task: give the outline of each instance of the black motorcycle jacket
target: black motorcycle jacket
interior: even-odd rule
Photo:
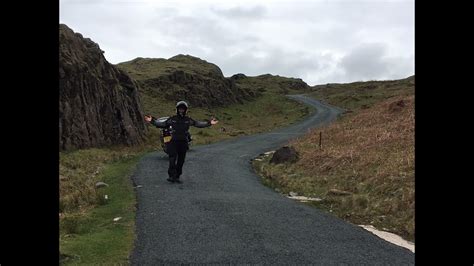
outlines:
[[[172,140],[177,141],[187,141],[188,139],[187,135],[190,133],[188,131],[191,125],[199,128],[203,128],[211,126],[210,120],[202,121],[197,121],[187,116],[176,115],[171,117],[164,121],[159,121],[153,117],[151,123],[152,124],[159,128],[166,128],[171,127]]]

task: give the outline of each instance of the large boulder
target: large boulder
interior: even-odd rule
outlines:
[[[293,163],[297,161],[298,159],[298,154],[296,150],[292,147],[285,146],[281,148],[277,150],[276,150],[271,159],[270,162],[271,163],[277,164],[289,162],[287,163]]]

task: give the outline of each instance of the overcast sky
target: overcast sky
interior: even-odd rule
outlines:
[[[189,1],[139,0],[60,0],[60,21],[75,31],[99,44],[107,60],[114,64],[131,60],[137,57],[168,58],[178,54],[188,54],[218,65],[226,77],[239,73],[254,76],[268,73],[281,76],[301,78],[310,85],[371,80],[401,79],[414,74],[414,0],[379,1],[334,0],[320,1],[316,0],[298,1],[223,1],[199,0]]]

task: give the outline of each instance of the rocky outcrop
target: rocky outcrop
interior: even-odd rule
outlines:
[[[143,93],[147,94],[151,92],[156,95],[160,95],[166,100],[174,102],[181,100],[187,101],[194,107],[213,107],[224,106],[237,103],[243,103],[244,101],[253,100],[261,94],[253,90],[237,87],[234,79],[224,77],[219,67],[202,59],[188,55],[178,55],[168,59],[138,58],[131,61],[121,63],[117,66],[129,73],[144,89]]]
[[[134,145],[142,142],[146,129],[137,84],[128,74],[107,62],[98,45],[88,38],[84,38],[80,33],[75,33],[65,25],[61,23],[59,34],[60,38],[59,63],[59,150],[65,150],[78,148],[97,147],[116,144]]]

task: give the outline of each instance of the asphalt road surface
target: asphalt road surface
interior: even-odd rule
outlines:
[[[208,145],[194,147],[188,152],[181,177],[183,184],[172,184],[166,181],[168,163],[166,153],[156,152],[147,155],[139,162],[132,179],[136,185],[141,187],[136,188],[138,201],[136,221],[136,231],[137,237],[131,259],[132,265],[195,264],[269,264],[291,265],[300,264],[325,265],[355,264],[386,265],[414,264],[414,254],[407,249],[397,246],[379,238],[364,229],[315,208],[285,197],[260,183],[259,178],[252,169],[250,160],[264,152],[277,149],[291,139],[306,133],[308,129],[326,124],[336,119],[342,110],[301,95],[295,95],[291,97],[311,106],[317,107],[317,111],[302,121],[285,128],[267,133],[241,137]]]

